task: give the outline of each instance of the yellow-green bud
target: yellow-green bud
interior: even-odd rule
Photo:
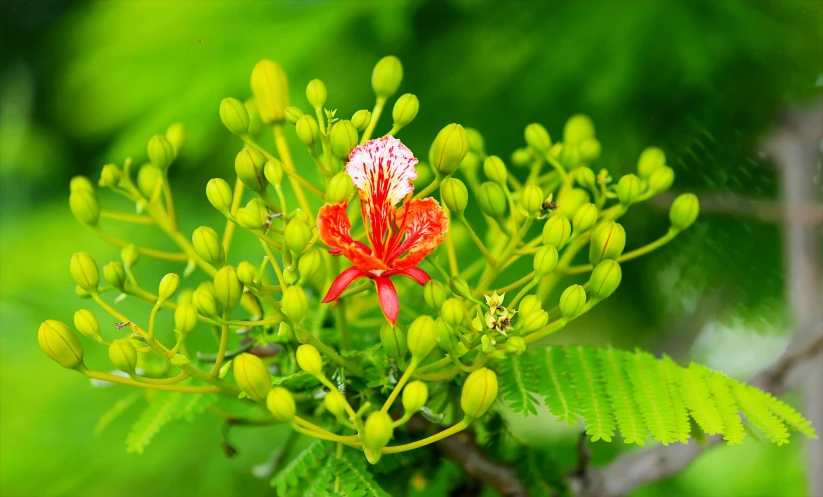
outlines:
[[[193,304],[193,296],[194,290],[191,288],[184,288],[178,295],[176,302],[178,305],[187,304]]]
[[[411,353],[413,358],[422,361],[432,350],[437,342],[437,334],[435,322],[433,318],[424,314],[415,319],[410,326],[408,331],[407,340],[408,348]]]
[[[436,341],[440,348],[447,352],[453,352],[455,344],[455,339],[449,326],[440,318],[435,320],[435,328],[437,336]]]
[[[536,311],[541,310],[542,306],[542,303],[539,297],[535,295],[528,295],[522,299],[518,307],[517,311],[521,316],[530,314]]]
[[[231,133],[237,136],[244,136],[249,133],[250,119],[248,111],[245,105],[237,99],[231,98],[224,98],[221,102],[219,108],[219,115],[222,122]]]
[[[601,145],[599,141],[595,139],[589,139],[585,140],[577,146],[579,153],[580,161],[584,163],[589,164],[595,161],[600,157],[601,151]]]
[[[319,128],[316,119],[310,115],[305,115],[299,118],[295,126],[297,135],[301,142],[308,147],[313,148],[317,140],[319,133]]]
[[[525,167],[530,165],[533,160],[533,156],[531,151],[527,148],[521,148],[515,150],[512,154],[511,160],[513,165],[519,167]]]
[[[77,175],[73,177],[70,182],[70,193],[73,193],[77,191],[86,191],[91,193],[95,192],[94,186],[90,180],[84,176]]]
[[[284,233],[284,239],[286,244],[291,250],[297,254],[300,254],[306,247],[311,238],[311,231],[305,223],[296,219],[294,219],[287,224]]]
[[[261,120],[265,125],[284,121],[284,110],[289,104],[289,95],[287,78],[282,68],[272,60],[262,60],[255,65],[251,77],[251,87]]]
[[[326,192],[326,201],[333,204],[342,202],[350,197],[354,190],[353,182],[350,176],[345,172],[339,172],[330,179]]]
[[[253,98],[249,98],[243,103],[248,113],[249,117],[249,123],[248,134],[252,136],[257,136],[261,132],[263,124],[261,120],[259,110],[256,102]]]
[[[594,189],[596,186],[596,178],[595,174],[591,168],[585,167],[580,167],[574,170],[575,178],[576,182],[581,186],[588,189]]]
[[[322,371],[323,361],[317,349],[313,345],[307,344],[303,344],[298,347],[296,353],[296,357],[298,365],[305,372],[315,377],[318,377],[322,375]]]
[[[356,128],[352,122],[347,120],[341,120],[334,123],[331,129],[329,138],[331,147],[334,155],[346,162],[350,153],[358,145],[358,133]]]
[[[82,364],[83,356],[83,349],[81,343],[71,331],[68,326],[61,322],[54,320],[47,320],[42,323],[38,331],[38,342],[42,350],[52,359],[65,368],[69,369],[73,369]]]
[[[180,276],[174,273],[167,273],[160,281],[158,293],[158,302],[164,302],[170,299],[178,290],[180,282]]]
[[[505,192],[499,184],[492,182],[484,182],[479,188],[477,195],[478,204],[483,212],[493,218],[499,218],[505,213],[507,204]]]
[[[406,354],[408,350],[406,333],[401,325],[395,325],[393,326],[389,323],[384,323],[380,329],[380,337],[381,343],[387,355],[394,359],[402,359]]]
[[[545,310],[538,309],[529,313],[521,315],[518,319],[518,323],[522,333],[532,333],[544,327],[548,324],[549,316]]]
[[[485,155],[485,142],[483,137],[481,133],[476,129],[466,127],[466,131],[469,142],[469,150],[474,153],[478,155]]]
[[[548,152],[552,145],[549,134],[545,128],[540,123],[532,123],[525,128],[524,135],[526,143],[529,147],[540,153],[544,153]]]
[[[205,316],[215,316],[221,313],[221,308],[217,300],[217,299],[213,282],[209,281],[205,281],[200,284],[193,294],[192,297],[193,302],[199,314]]]
[[[309,82],[306,89],[306,97],[312,107],[316,110],[322,109],[327,99],[327,89],[324,83],[318,79],[314,79]]]
[[[301,277],[308,277],[314,274],[320,267],[322,263],[322,256],[320,251],[316,248],[311,248],[303,253],[298,260],[298,267]]]
[[[274,158],[267,161],[264,166],[264,175],[268,182],[273,185],[277,186],[281,184],[284,173],[282,163],[279,159]]]
[[[468,283],[463,279],[457,276],[453,276],[449,281],[449,286],[453,293],[458,296],[466,298],[472,298],[471,292],[469,288]]]
[[[93,226],[97,225],[100,215],[100,206],[96,194],[91,190],[76,190],[70,194],[69,200],[71,212],[79,222]]]
[[[591,203],[586,203],[579,207],[575,213],[572,221],[572,225],[575,233],[579,234],[591,229],[597,222],[599,213],[597,206]]]
[[[245,148],[238,153],[235,160],[235,170],[238,177],[247,188],[257,193],[261,193],[265,191],[268,183],[265,177],[263,168],[266,163],[266,157],[260,151],[250,148]]]
[[[271,381],[267,367],[260,357],[249,353],[242,353],[233,359],[233,372],[236,383],[245,394],[250,398],[255,401],[265,400],[272,387]]]
[[[158,183],[162,178],[162,171],[153,165],[151,164],[144,164],[139,170],[137,176],[137,182],[138,188],[144,197],[151,198],[153,195]]]
[[[268,219],[268,211],[263,201],[259,198],[254,198],[248,202],[245,207],[238,209],[235,216],[239,224],[243,227],[250,230],[258,230],[263,228]]]
[[[391,417],[386,413],[382,411],[375,411],[369,415],[364,425],[361,435],[361,439],[365,450],[367,458],[372,464],[376,464],[379,460],[381,456],[381,451],[391,439],[393,434],[393,423]]]
[[[86,309],[80,309],[74,313],[74,324],[76,329],[82,334],[92,339],[98,340],[100,339],[99,322],[92,312]]]
[[[468,376],[463,386],[461,398],[461,407],[466,416],[473,418],[481,417],[491,406],[495,400],[498,392],[498,383],[496,375],[492,370],[484,367],[473,372]]]
[[[461,163],[468,152],[468,139],[466,131],[461,125],[452,123],[446,126],[440,131],[432,144],[429,154],[429,162],[441,175],[448,175],[454,172]]]
[[[106,281],[114,287],[122,291],[126,281],[126,275],[124,267],[122,263],[118,261],[114,261],[107,264],[103,267],[103,274]]]
[[[450,212],[460,216],[465,210],[468,200],[468,192],[464,183],[459,179],[451,177],[442,182],[440,187],[442,200]]]
[[[196,253],[205,261],[211,265],[216,266],[221,266],[225,261],[225,254],[223,245],[221,239],[213,228],[202,226],[194,230],[192,237],[192,242]]]
[[[639,177],[645,179],[650,178],[653,172],[659,168],[665,165],[666,161],[665,154],[659,147],[648,147],[642,151],[639,157],[637,167],[637,172]]]
[[[257,271],[253,264],[247,261],[243,261],[238,264],[237,269],[237,277],[240,282],[247,287],[254,287],[254,279],[256,276]]]
[[[663,166],[656,169],[651,175],[648,181],[648,185],[649,191],[655,194],[667,190],[673,184],[675,177],[673,169],[667,166]]]
[[[555,213],[549,217],[544,226],[542,234],[542,241],[544,245],[551,245],[559,249],[563,248],[569,239],[571,234],[571,225],[568,219],[564,215]]]
[[[293,285],[284,290],[281,303],[283,312],[293,321],[298,322],[305,316],[309,305],[305,290],[302,287]]]
[[[559,308],[564,319],[568,320],[577,316],[582,310],[586,303],[586,294],[584,288],[580,285],[575,284],[567,287],[561,295],[559,303]]]
[[[346,405],[347,403],[345,397],[338,390],[334,389],[329,391],[324,398],[323,401],[325,407],[329,413],[336,417],[340,417],[344,415],[346,411]]]
[[[427,304],[434,309],[439,309],[448,296],[445,288],[443,284],[437,280],[431,279],[424,285],[424,299]]]
[[[96,291],[99,283],[99,272],[97,264],[89,254],[84,252],[78,252],[73,255],[70,262],[70,273],[76,284],[85,290],[92,293]]]
[[[471,177],[476,176],[477,172],[481,165],[481,161],[480,157],[477,153],[469,151],[466,155],[461,163],[459,167],[461,169],[468,175]]]
[[[587,191],[579,188],[572,188],[561,192],[557,199],[557,208],[556,212],[565,216],[570,219],[572,218],[579,207],[586,203],[590,202],[590,196]]]
[[[575,168],[579,165],[581,158],[580,147],[576,144],[563,144],[559,151],[558,157],[557,158],[561,163],[568,170]]]
[[[418,113],[419,109],[419,99],[413,94],[407,93],[398,98],[394,105],[392,114],[394,123],[393,122],[393,127],[398,130],[406,126],[412,122]]]
[[[207,184],[206,191],[207,197],[212,206],[219,211],[225,213],[230,212],[231,204],[232,206],[233,194],[231,188],[226,181],[220,178],[212,178]]]
[[[217,271],[214,278],[214,288],[217,301],[224,310],[228,311],[236,307],[239,303],[243,294],[243,287],[238,278],[236,269],[233,266],[227,265]]]
[[[527,345],[525,341],[522,337],[518,336],[510,336],[506,342],[506,351],[516,355],[520,355],[527,350]]]
[[[279,386],[271,389],[266,398],[266,404],[269,411],[276,420],[283,422],[291,422],[294,417],[296,410],[295,402],[292,394],[285,388]]]
[[[543,202],[545,198],[542,190],[538,186],[531,184],[525,186],[524,190],[523,190],[521,199],[523,207],[531,214],[535,214],[541,210]]]
[[[168,169],[175,157],[175,153],[171,144],[165,136],[157,134],[153,136],[150,140],[147,147],[147,151],[150,162],[156,167],[162,171]]]
[[[301,116],[305,115],[303,111],[297,107],[290,106],[285,109],[284,113],[286,121],[293,125],[295,125]]]
[[[553,271],[558,261],[558,253],[557,248],[553,245],[545,245],[536,252],[533,262],[533,266],[535,273],[535,277],[539,279]]]
[[[128,374],[134,374],[137,363],[137,350],[128,338],[122,338],[113,341],[108,350],[108,354],[111,362],[117,369]]]
[[[371,81],[373,90],[379,99],[386,99],[393,95],[397,90],[403,78],[403,69],[400,60],[394,56],[386,56],[378,61],[373,71]]]
[[[616,192],[620,202],[625,205],[629,205],[635,202],[639,199],[641,192],[641,186],[639,178],[633,174],[628,174],[621,177],[616,187]]]
[[[183,334],[187,334],[193,330],[197,323],[198,317],[197,311],[194,305],[190,303],[182,303],[184,304],[179,304],[174,313],[175,330]]]
[[[506,183],[507,177],[507,172],[506,167],[502,160],[497,156],[491,155],[484,160],[483,167],[484,173],[488,179],[496,183],[503,185]]]
[[[427,384],[422,381],[416,380],[407,384],[403,390],[402,397],[402,404],[407,415],[417,412],[423,407],[424,407],[428,399],[428,389]]]
[[[177,122],[170,125],[166,132],[165,136],[171,145],[174,152],[175,158],[178,155],[187,138],[187,132],[183,123]]]
[[[122,171],[114,164],[108,164],[103,167],[101,173],[100,178],[98,183],[100,187],[117,187],[119,183],[122,176]]]
[[[587,115],[577,114],[569,118],[564,127],[563,134],[563,142],[565,143],[578,144],[587,139],[594,138],[595,136],[595,130],[593,122]]]
[[[140,254],[139,250],[135,244],[129,244],[121,250],[121,258],[125,267],[130,268],[134,267],[140,259]]]
[[[365,130],[369,124],[371,119],[371,112],[367,110],[363,109],[358,111],[354,113],[351,119],[352,124],[353,124],[359,133]]]
[[[698,199],[694,194],[686,193],[678,196],[674,201],[671,206],[669,215],[672,227],[676,230],[681,231],[686,229],[694,223],[699,213],[699,203]]]
[[[464,318],[464,308],[462,303],[457,298],[449,298],[442,303],[440,309],[440,316],[442,317],[443,321],[452,326],[457,326],[463,322]]]
[[[591,237],[589,258],[592,265],[598,265],[602,259],[617,259],[623,251],[626,241],[625,229],[619,224],[613,221],[601,225],[595,229]]]
[[[599,263],[592,272],[589,282],[589,288],[593,299],[601,300],[607,298],[616,290],[620,283],[622,278],[622,271],[619,264],[615,260],[607,259]]]

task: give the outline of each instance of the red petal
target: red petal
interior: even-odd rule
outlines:
[[[362,277],[368,277],[368,274],[355,267],[351,267],[341,272],[332,283],[326,295],[322,301],[324,303],[328,303],[337,299],[353,281]]]
[[[388,270],[388,266],[380,259],[371,255],[371,250],[361,242],[353,240],[350,233],[351,229],[351,224],[346,211],[347,202],[335,204],[327,204],[320,208],[317,219],[317,223],[320,239],[330,247],[330,253],[334,255],[341,254],[351,261],[355,266],[365,271],[374,270]]]
[[[399,302],[396,290],[391,280],[387,277],[374,278],[381,307],[384,314],[388,321],[393,325],[396,323],[399,312]]]
[[[416,282],[420,285],[425,285],[431,278],[426,272],[418,267],[413,267],[391,274],[394,274],[408,277]]]
[[[389,260],[397,259],[392,265],[394,269],[402,270],[411,268],[416,266],[443,241],[444,235],[448,228],[448,218],[438,202],[433,198],[424,198],[426,199],[413,200],[403,205],[397,212],[397,223],[405,237],[402,244],[392,251]]]

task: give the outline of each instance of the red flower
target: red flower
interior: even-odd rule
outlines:
[[[390,277],[397,275],[407,276],[423,286],[431,277],[416,265],[440,244],[448,227],[448,218],[435,198],[412,200],[413,185],[410,180],[418,178],[414,167],[418,162],[410,150],[394,137],[387,137],[371,140],[353,150],[350,154],[346,169],[359,191],[362,216],[370,245],[353,239],[350,234],[351,224],[346,211],[347,203],[327,204],[320,209],[317,221],[320,238],[331,248],[330,253],[345,256],[354,266],[339,273],[322,302],[327,303],[337,299],[353,281],[365,277],[374,280],[383,313],[392,324],[396,322],[399,311],[398,295]]]

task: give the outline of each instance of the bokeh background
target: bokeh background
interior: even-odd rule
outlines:
[[[631,171],[643,146],[662,146],[677,175],[676,190],[770,200],[778,196],[777,173],[758,148],[782,105],[819,96],[823,82],[823,10],[819,2],[495,2],[237,1],[4,1],[0,7],[0,325],[0,496],[271,495],[266,466],[283,435],[282,428],[235,429],[230,437],[239,454],[229,459],[222,449],[221,421],[207,414],[160,430],[143,455],[125,452],[124,438],[139,412],[139,397],[98,434],[101,416],[131,394],[117,388],[92,388],[84,377],[64,371],[44,356],[35,343],[37,326],[47,317],[69,322],[75,309],[88,305],[75,296],[67,261],[79,249],[105,262],[119,253],[74,221],[68,209],[68,180],[78,173],[97,179],[103,163],[145,159],[146,140],[179,120],[189,129],[189,140],[171,174],[185,229],[219,220],[204,198],[206,180],[230,174],[239,143],[221,125],[216,109],[222,97],[248,98],[250,68],[263,57],[278,60],[289,74],[293,101],[305,106],[303,88],[315,76],[327,82],[330,105],[345,117],[374,103],[369,84],[372,65],[386,53],[400,56],[406,73],[401,91],[417,93],[422,106],[416,121],[402,132],[403,140],[422,157],[436,133],[446,123],[458,122],[483,132],[489,152],[506,157],[521,144],[524,125],[540,121],[557,137],[569,115],[583,112],[593,117],[604,152],[599,164],[616,176]],[[723,212],[703,215],[694,228],[652,256],[624,266],[624,284],[615,296],[557,337],[568,343],[604,343],[668,353],[680,361],[696,359],[743,379],[779,355],[791,329],[785,302],[779,226],[754,216]],[[636,495],[802,496],[804,470],[801,441],[778,449],[767,443],[713,449],[677,478],[639,490]],[[565,429],[548,417],[511,417],[514,430],[555,449],[560,464],[572,464],[576,431]],[[666,202],[635,208],[625,220],[630,246],[639,246],[665,233]],[[150,282],[173,268],[143,263],[139,273]],[[607,460],[619,446],[594,445],[595,461]],[[148,230],[120,233],[157,246]],[[100,348],[89,347],[90,361],[106,361]],[[123,302],[124,309],[148,310],[136,303]]]

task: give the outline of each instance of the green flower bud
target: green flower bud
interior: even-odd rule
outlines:
[[[263,168],[266,162],[266,158],[260,151],[250,148],[245,148],[238,153],[235,160],[235,170],[238,177],[247,188],[259,194],[265,191],[268,183],[264,175]]]
[[[595,204],[587,203],[579,207],[575,213],[572,221],[572,225],[575,233],[582,233],[592,228],[597,223],[599,212]]]
[[[316,110],[322,109],[327,99],[327,89],[324,83],[318,79],[314,79],[309,82],[306,89],[306,97],[312,107]]]
[[[83,349],[81,343],[71,331],[68,326],[61,322],[54,320],[46,320],[40,326],[38,333],[38,342],[42,350],[53,360],[65,368],[69,369],[73,369],[82,364],[83,356]]]
[[[521,315],[518,319],[518,323],[522,333],[531,333],[541,329],[548,324],[549,316],[545,310],[538,309],[529,313]]]
[[[302,287],[293,285],[286,288],[283,292],[281,304],[283,312],[292,320],[296,322],[301,321],[306,314],[309,305],[307,296],[305,291]]]
[[[453,293],[458,296],[471,299],[472,297],[468,284],[465,280],[459,277],[455,276],[449,280],[449,286]]]
[[[257,136],[262,130],[263,123],[262,123],[258,107],[254,98],[250,98],[243,102],[249,116],[249,123],[248,134],[252,136]]]
[[[502,160],[498,156],[491,155],[484,160],[483,167],[484,173],[488,179],[496,183],[503,185],[506,183],[507,177],[507,172],[506,167]]]
[[[303,144],[310,148],[314,147],[319,134],[319,128],[316,119],[310,115],[305,115],[299,118],[295,126],[298,138]]]
[[[463,322],[464,318],[464,308],[462,303],[457,298],[449,298],[442,303],[440,309],[440,315],[446,323],[452,326],[457,326]]]
[[[416,380],[407,384],[403,390],[402,395],[402,404],[407,415],[418,411],[423,407],[424,407],[428,399],[428,388],[426,383],[422,381]]]
[[[323,361],[317,349],[312,345],[308,344],[304,344],[299,346],[296,352],[296,357],[298,365],[301,369],[312,376],[317,377],[322,376],[322,371]]]
[[[586,294],[584,288],[580,285],[574,284],[565,289],[560,298],[559,305],[560,310],[564,319],[569,320],[577,316],[582,310],[586,303]]]
[[[382,411],[375,411],[369,415],[364,425],[361,438],[369,463],[376,464],[381,457],[381,451],[391,439],[393,434],[393,423],[391,417],[386,413]]]
[[[134,374],[137,364],[137,350],[130,340],[126,338],[113,340],[108,350],[108,354],[111,362],[117,369],[128,374]]]
[[[284,239],[287,246],[295,253],[300,254],[307,246],[311,238],[311,230],[306,224],[296,219],[294,219],[287,224],[284,233]]]
[[[345,398],[338,390],[334,389],[329,391],[323,399],[324,405],[327,411],[335,417],[342,417],[346,412],[346,408],[347,402]]]
[[[131,268],[136,265],[140,258],[140,254],[139,250],[135,244],[129,244],[121,250],[121,258],[126,269],[127,268]]]
[[[330,180],[326,192],[326,201],[333,204],[342,202],[348,199],[354,191],[354,186],[351,178],[345,171],[335,174]]]
[[[593,122],[588,116],[580,114],[572,116],[565,124],[563,132],[563,143],[578,144],[588,139],[595,137],[595,130]]]
[[[584,188],[589,189],[593,189],[597,186],[595,173],[590,168],[586,167],[580,167],[574,170],[575,179],[578,184]]]
[[[147,151],[150,162],[156,167],[162,171],[168,169],[175,157],[175,153],[171,144],[165,136],[157,134],[153,136],[150,140],[147,147]]]
[[[114,164],[108,164],[103,167],[101,172],[100,179],[98,183],[100,187],[117,187],[122,177],[122,171]]]
[[[251,399],[255,401],[266,399],[272,388],[271,379],[267,367],[261,358],[255,355],[248,353],[243,353],[234,358],[232,367],[235,380],[240,389]]]
[[[595,139],[589,139],[585,140],[577,146],[579,153],[580,161],[584,163],[589,164],[595,161],[600,157],[601,151],[601,145],[599,141]]]
[[[287,78],[281,67],[272,60],[262,60],[255,65],[251,77],[251,87],[261,120],[265,125],[284,121],[284,109],[289,106],[289,95]]]
[[[491,182],[486,182],[480,185],[477,197],[478,203],[482,211],[493,218],[500,218],[506,211],[507,201],[505,193],[499,184]]]
[[[406,333],[400,324],[392,326],[389,322],[382,324],[380,331],[380,337],[381,343],[388,357],[398,360],[404,358],[408,350]]]
[[[100,340],[99,322],[95,316],[91,311],[84,309],[80,309],[74,313],[74,324],[76,329],[89,338],[96,340]]]
[[[376,65],[373,71],[371,81],[373,90],[378,99],[386,99],[393,95],[397,90],[403,78],[403,69],[400,60],[394,56],[384,56]]]
[[[320,267],[322,263],[322,256],[320,251],[315,248],[311,248],[303,253],[298,260],[298,267],[301,277],[308,277],[314,274]]]
[[[238,264],[237,269],[237,277],[240,282],[247,287],[254,287],[254,279],[256,276],[257,271],[253,264],[247,261],[243,261]]]
[[[591,293],[592,299],[602,300],[608,297],[616,290],[620,283],[622,278],[622,271],[619,264],[615,260],[607,259],[599,263],[592,272],[589,282],[589,288]]]
[[[471,151],[469,151],[464,158],[459,167],[462,171],[471,177],[477,176],[477,171],[481,165],[481,160],[479,155]]]
[[[245,105],[237,99],[231,98],[224,98],[221,102],[219,108],[219,115],[222,122],[225,126],[232,134],[242,137],[249,133],[250,119],[248,111]]]
[[[84,176],[78,176],[73,177],[70,182],[70,194],[79,191],[85,191],[91,193],[95,192],[94,186],[90,180]]]
[[[624,228],[619,224],[613,221],[601,225],[595,229],[591,237],[589,258],[592,265],[596,266],[601,260],[608,259],[617,259],[621,254],[625,246],[626,237]]]
[[[648,184],[649,191],[655,194],[667,190],[673,184],[675,177],[673,169],[666,166],[658,168],[652,173]]]
[[[625,205],[629,205],[636,202],[639,198],[641,194],[641,186],[639,178],[633,174],[628,174],[621,177],[616,187],[616,192],[620,202]]]
[[[231,188],[226,181],[220,178],[212,178],[207,184],[206,191],[207,197],[212,206],[219,211],[225,213],[229,213],[232,205],[233,195]]]
[[[398,98],[394,105],[392,114],[394,123],[393,122],[393,127],[398,130],[406,126],[412,122],[418,113],[419,109],[419,99],[413,94],[407,93]]]
[[[590,202],[590,194],[585,190],[577,188],[572,188],[561,192],[557,199],[557,210],[556,212],[565,216],[570,219],[572,218],[579,207],[586,203]]]
[[[293,125],[295,125],[300,118],[304,115],[303,111],[297,107],[290,106],[285,109],[284,113],[286,121]]]
[[[341,120],[334,123],[331,129],[329,138],[332,150],[335,156],[346,162],[350,153],[358,145],[358,133],[356,128],[352,122],[347,120]]]
[[[450,328],[442,319],[439,318],[435,320],[436,342],[440,347],[443,350],[447,352],[453,352],[455,345],[455,339]]]
[[[363,109],[358,111],[354,113],[351,119],[352,124],[353,124],[359,133],[365,130],[369,124],[371,120],[371,112],[367,110]]]
[[[279,159],[274,158],[267,161],[264,166],[264,175],[268,182],[273,185],[277,186],[281,184],[284,173],[282,163]]]
[[[639,157],[637,167],[637,172],[639,177],[645,179],[650,178],[653,172],[659,168],[664,166],[666,162],[665,154],[659,147],[648,147],[642,151]]]
[[[429,153],[429,162],[441,175],[449,175],[455,171],[468,153],[468,138],[465,130],[460,124],[449,124],[440,131],[432,144]]]
[[[201,283],[192,295],[193,302],[199,314],[205,316],[216,316],[221,313],[221,308],[217,300],[213,282],[209,281],[206,281]]]
[[[498,384],[496,374],[491,370],[484,367],[473,372],[468,376],[463,386],[461,398],[461,407],[466,416],[473,418],[481,417],[491,406],[496,398],[498,391]]]
[[[245,207],[238,209],[236,216],[238,223],[246,229],[255,230],[262,229],[265,224],[267,223],[269,214],[264,202],[259,198],[254,198],[248,202]]]
[[[278,386],[271,389],[266,398],[266,404],[269,411],[276,420],[283,422],[291,422],[294,417],[296,410],[295,402],[292,394],[287,389]]]
[[[225,261],[225,254],[223,245],[219,236],[215,230],[209,227],[202,226],[194,230],[192,237],[192,242],[196,253],[206,262],[214,266],[221,266]]]
[[[557,248],[553,245],[545,245],[537,251],[534,258],[533,265],[535,273],[535,277],[539,279],[553,271],[558,261],[558,253]]]
[[[217,271],[214,278],[214,288],[217,301],[224,310],[228,312],[239,304],[243,294],[243,287],[238,278],[236,269],[233,266],[227,265]]]
[[[139,170],[137,176],[137,186],[143,196],[150,199],[153,195],[158,183],[162,178],[162,171],[153,165],[151,164],[144,164]]]
[[[421,361],[432,351],[437,342],[437,333],[434,319],[426,315],[422,315],[415,319],[410,326],[408,331],[407,340],[408,348],[412,355],[412,358]]]
[[[542,303],[539,297],[535,295],[528,295],[522,299],[518,307],[517,311],[521,316],[530,314],[536,311],[541,310],[542,306]]]
[[[521,148],[515,150],[512,154],[511,160],[513,165],[519,167],[526,167],[530,165],[533,160],[533,156],[531,151],[527,148]]]
[[[567,170],[571,170],[577,167],[581,161],[581,155],[579,146],[575,144],[563,144],[562,148],[559,150],[559,154],[557,158]]]
[[[511,336],[506,342],[506,351],[516,355],[520,355],[527,350],[527,345],[525,341],[522,337],[518,336]]]
[[[99,272],[97,264],[89,254],[84,252],[78,252],[73,255],[70,262],[70,273],[75,282],[83,289],[91,293],[96,292],[99,282]]]
[[[442,200],[450,212],[460,216],[465,210],[468,200],[468,192],[464,183],[460,180],[456,178],[450,177],[442,182],[440,187]]]
[[[571,233],[571,225],[568,219],[562,214],[555,213],[549,217],[544,226],[542,234],[542,241],[544,245],[550,245],[560,249],[566,244],[570,237]]]
[[[174,152],[174,156],[177,157],[187,138],[187,132],[183,123],[177,122],[170,125],[166,132],[165,136],[171,145]]]
[[[483,136],[476,128],[465,128],[469,142],[469,150],[474,153],[481,156],[485,155],[485,142]]]
[[[170,299],[178,290],[180,282],[180,276],[174,273],[167,273],[160,281],[158,293],[158,302],[164,302]]]
[[[537,185],[530,184],[526,185],[522,193],[522,198],[521,200],[524,208],[531,214],[535,214],[541,210],[543,202],[545,198],[542,190]]]
[[[71,212],[79,222],[93,226],[97,225],[100,215],[100,206],[96,195],[93,191],[85,190],[78,190],[71,193],[69,200]]]
[[[669,215],[672,228],[679,231],[683,231],[694,223],[699,213],[699,203],[698,199],[694,194],[686,193],[678,196],[674,201],[671,206]]]
[[[439,309],[448,296],[445,288],[443,284],[437,280],[431,279],[424,285],[424,299],[427,304],[434,309]]]
[[[549,134],[545,128],[540,123],[532,123],[525,128],[524,135],[526,143],[529,147],[538,152],[544,153],[548,152],[552,145]]]
[[[107,264],[103,267],[103,274],[106,281],[114,287],[122,291],[123,291],[126,280],[126,275],[124,267],[122,263],[118,261],[114,261]]]
[[[190,288],[184,288],[178,295],[176,302],[178,305],[187,304],[193,304],[193,296],[194,290]]]
[[[182,304],[179,304],[174,313],[175,330],[183,334],[187,334],[193,330],[197,323],[198,317],[197,311],[194,305],[190,303],[186,303]]]

